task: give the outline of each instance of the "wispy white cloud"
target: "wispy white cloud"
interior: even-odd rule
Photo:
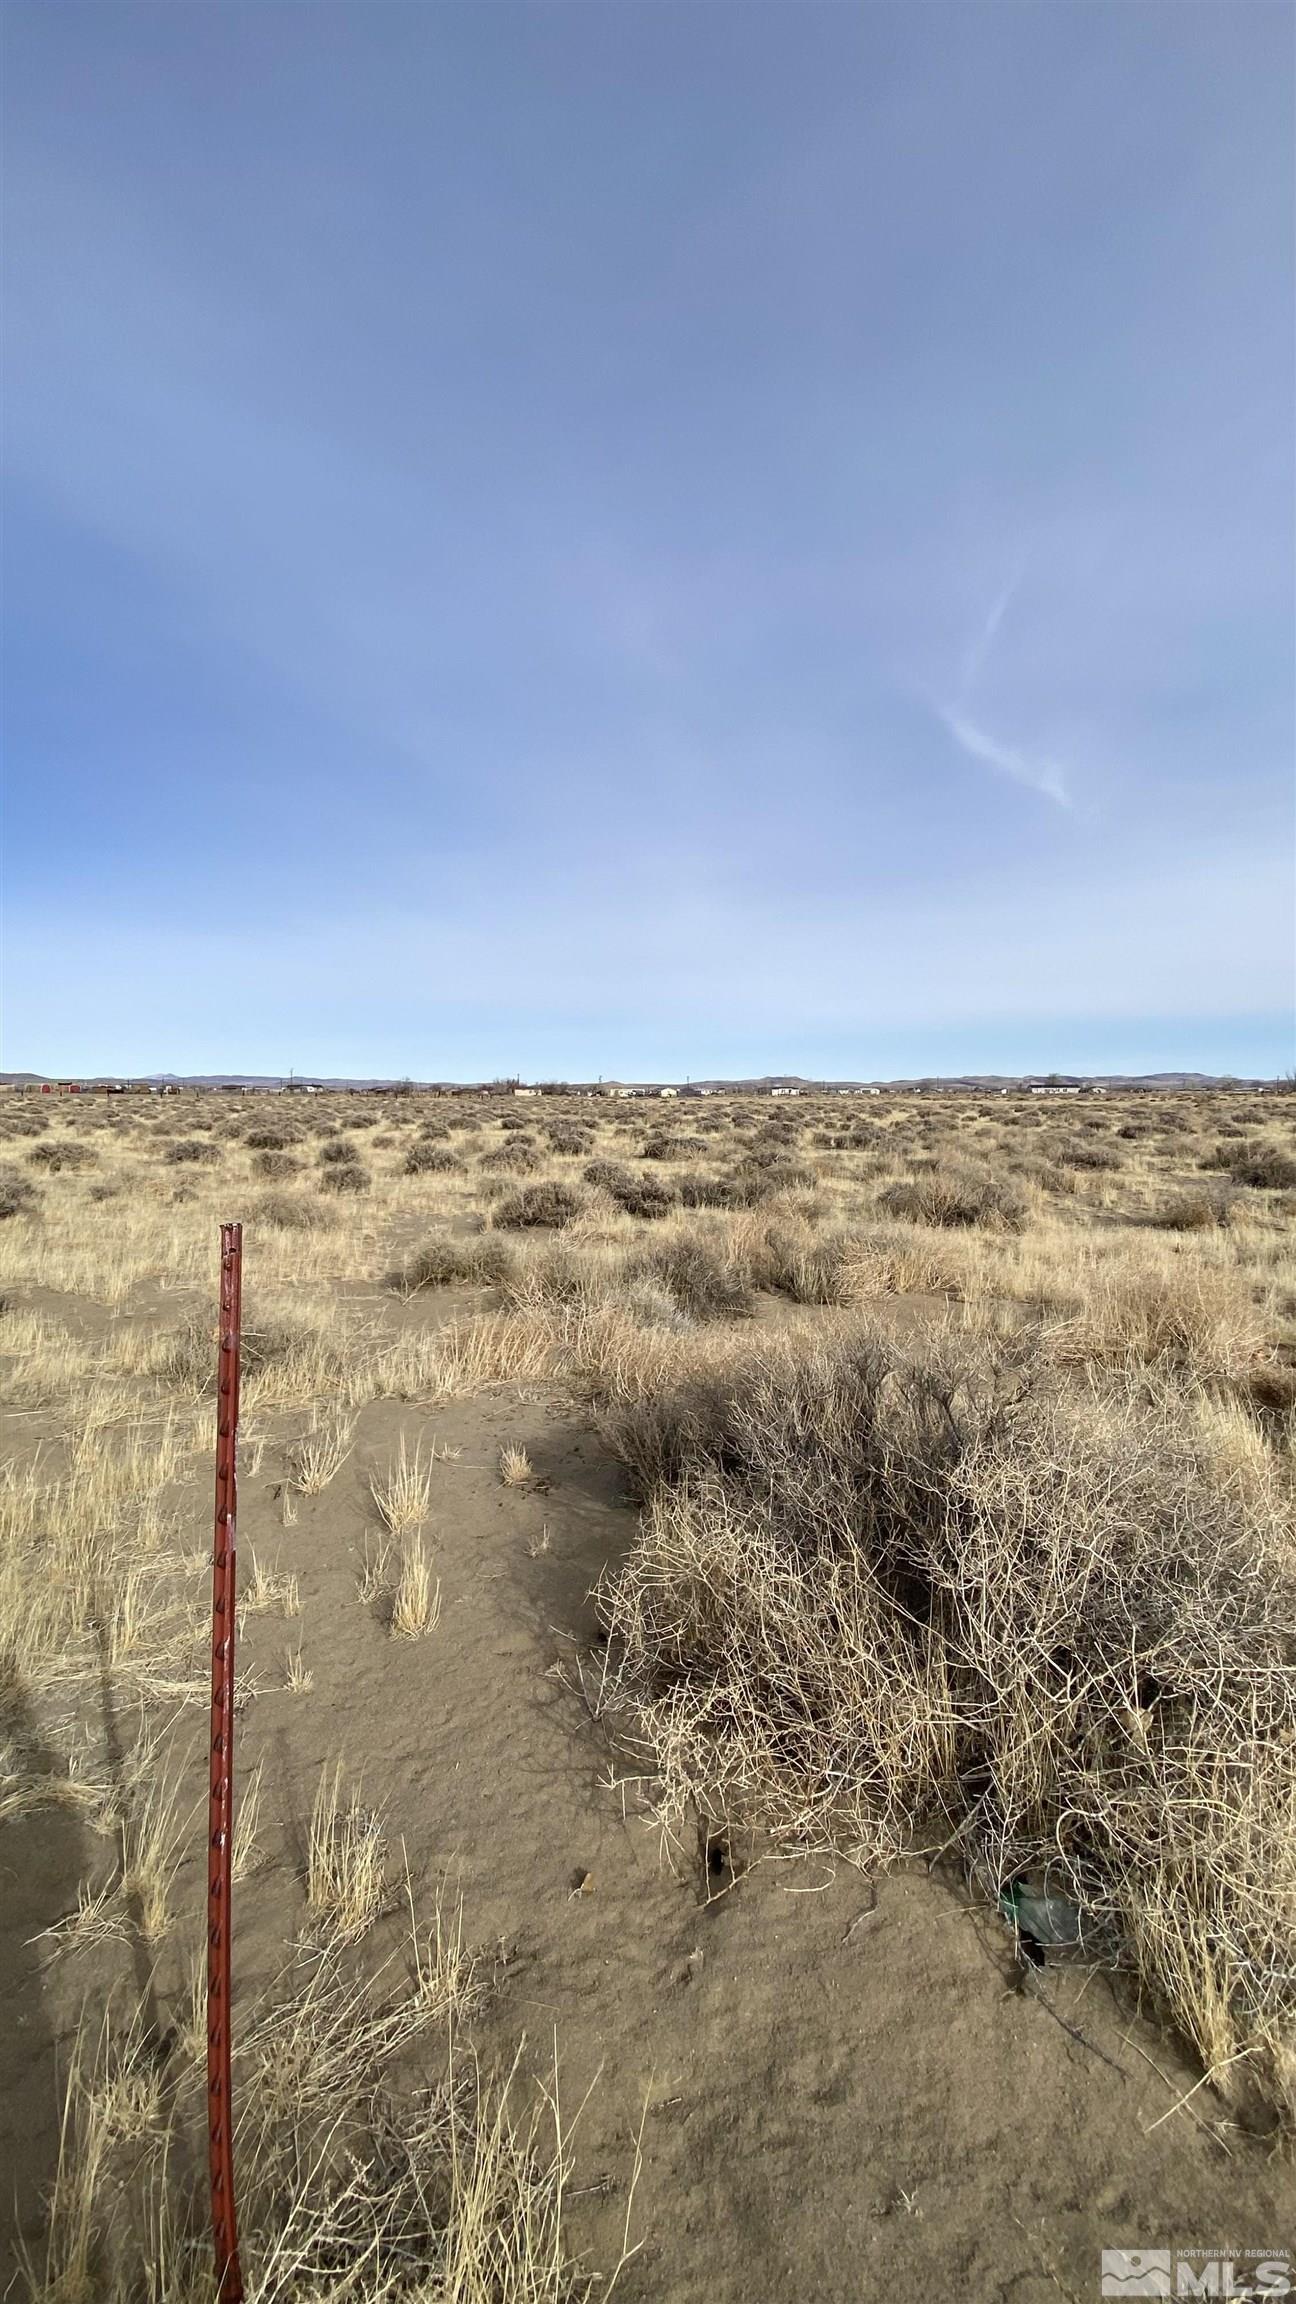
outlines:
[[[980,631],[967,650],[963,661],[962,694],[967,695],[984,667],[994,645],[1005,615],[1020,585],[1025,572],[1024,556],[1012,575],[992,603]]]
[[[1042,794],[1064,809],[1070,810],[1072,803],[1061,766],[1041,756],[1028,754],[998,741],[956,708],[940,708],[940,717],[954,739],[972,758],[1019,783]]]
[[[1023,751],[992,736],[970,713],[973,692],[995,646],[1003,621],[1022,581],[1026,566],[1024,554],[1006,583],[992,601],[980,627],[964,655],[956,703],[936,706],[938,716],[959,747],[978,763],[1040,794],[1067,810],[1073,806],[1061,765],[1037,753]]]

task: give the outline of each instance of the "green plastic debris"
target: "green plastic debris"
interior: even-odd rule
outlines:
[[[1025,1880],[1010,1884],[999,1896],[999,1910],[1020,1935],[1045,1948],[1069,1948],[1083,1941],[1082,1913],[1074,1900],[1056,1890],[1034,1888]]]

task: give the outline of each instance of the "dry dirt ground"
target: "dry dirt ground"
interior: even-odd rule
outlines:
[[[281,1984],[308,1912],[312,1805],[339,1762],[382,1843],[383,1907],[351,1954],[361,1964],[401,1958],[407,1887],[420,1910],[461,1902],[464,1937],[482,1963],[463,2038],[489,2073],[522,2056],[521,2099],[557,2085],[572,2156],[563,2217],[568,2262],[606,2273],[631,2243],[616,2293],[666,2304],[918,2296],[1033,2304],[1096,2297],[1102,2245],[1296,2245],[1296,2180],[1279,2130],[1228,2105],[1185,2044],[1135,2007],[1129,1982],[1068,1961],[1023,1964],[1008,1926],[953,1866],[914,1859],[883,1876],[772,1847],[738,1822],[722,1847],[693,1821],[664,1834],[634,1722],[599,1704],[605,1652],[593,1587],[615,1577],[637,1541],[638,1507],[590,1407],[536,1350],[517,1368],[460,1365],[471,1324],[500,1318],[493,1292],[459,1282],[400,1297],[383,1276],[427,1239],[476,1240],[499,1195],[397,1166],[424,1112],[382,1117],[391,1187],[370,1147],[370,1191],[338,1196],[339,1223],[321,1232],[269,1231],[242,1145],[255,1100],[98,1127],[80,1110],[27,1135],[14,1097],[13,1168],[44,1195],[6,1223],[11,1563],[68,1587],[52,1624],[5,1598],[5,1773],[0,1811],[0,2155],[14,2292],[78,2299],[168,2293],[155,2263],[120,2270],[107,2177],[84,2250],[51,2270],[42,2253],[73,2041],[137,2017],[152,2070],[182,2055],[202,1924],[203,1626],[212,1414],[200,1366],[210,1343],[215,1214],[248,1212],[250,1327],[295,1296],[344,1318],[370,1373],[297,1365],[250,1395],[241,1482],[240,1780],[261,1788],[254,1844],[237,1892],[236,2021]],[[1206,1237],[1207,1287],[1229,1285],[1238,1333],[1210,1334],[1268,1447],[1284,1448],[1292,1341],[1291,1209],[1279,1185]],[[1121,1185],[1026,1182],[1032,1212],[998,1303],[1038,1310],[1040,1259],[1089,1252],[1201,1178],[1176,1116],[1159,1169],[1141,1146]],[[983,1234],[909,1228],[953,1259],[948,1270],[906,1269],[858,1314],[913,1351],[987,1295]],[[377,1498],[402,1454],[427,1476],[415,1525],[440,1606],[418,1637],[391,1630],[402,1535],[385,1531]],[[866,1150],[843,1178],[819,1152],[832,1213],[898,1239],[877,1197],[930,1138],[927,1115],[906,1107],[904,1155]],[[159,1430],[178,1420],[174,1453],[92,1501],[88,1534],[67,1503],[76,1470]],[[174,1793],[160,1915],[130,1839],[153,1780]],[[294,1447],[347,1393],[343,1461],[314,1493]],[[577,1218],[576,1252],[605,1258],[649,1227],[601,1204]],[[201,2203],[200,2129],[177,2127],[167,2181]],[[1294,1148],[1269,1111],[1243,1110],[1238,1141]],[[85,1169],[31,1166],[30,1151],[53,1140],[90,1146]],[[168,1163],[195,1127],[223,1146],[221,1162]],[[822,1230],[803,1181],[782,1187],[788,1221]],[[252,2294],[387,2295],[377,2284],[256,2288]],[[755,1328],[808,1314],[760,1286]],[[195,1369],[158,1352],[195,1311]],[[1137,1234],[1157,1268],[1190,1232]],[[1215,1145],[1219,1112],[1188,1111],[1195,1149]],[[131,1568],[144,1569],[124,1626],[112,1613]],[[479,1118],[483,1145],[507,1141],[497,1105]],[[393,1372],[383,1353],[413,1337],[424,1350]],[[101,1524],[106,1576],[67,1565],[92,1553]],[[618,1159],[647,1123],[618,1114]],[[577,1177],[588,1145],[542,1169]],[[500,1476],[504,1449],[526,1452],[516,1480]],[[749,1107],[725,1124],[759,1132]],[[575,1106],[577,1128],[608,1125]]]

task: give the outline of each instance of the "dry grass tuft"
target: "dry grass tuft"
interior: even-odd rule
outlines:
[[[299,1643],[297,1649],[285,1651],[285,1669],[284,1686],[295,1693],[309,1693],[314,1685],[314,1671],[305,1664]]]
[[[390,1627],[395,1636],[408,1639],[419,1638],[436,1626],[440,1617],[440,1583],[433,1587],[429,1562],[421,1536],[408,1537],[403,1548],[400,1570],[393,1599]]]
[[[386,1852],[379,1813],[365,1806],[356,1788],[344,1802],[340,1763],[331,1773],[326,1766],[313,1804],[308,1843],[307,1896],[309,1907],[337,1943],[352,1943],[365,1935],[389,1903],[389,1888],[385,1872]]]
[[[121,1895],[131,1915],[131,1925],[149,1946],[159,1943],[167,1933],[171,1919],[170,1898],[175,1877],[190,1845],[196,1810],[182,1817],[179,1808],[179,1785],[160,1774],[147,1781],[139,1798],[131,1801],[121,1826]]]
[[[351,1453],[354,1436],[354,1419],[335,1413],[330,1419],[312,1428],[290,1451],[290,1463],[294,1482],[303,1495],[319,1494],[329,1485]]]
[[[259,1761],[237,1794],[231,1858],[232,1874],[235,1881],[246,1879],[258,1868],[263,1856],[257,1837],[261,1814],[263,1764]]]
[[[515,1445],[506,1445],[501,1449],[499,1459],[500,1478],[505,1486],[524,1486],[532,1477],[532,1466],[525,1448]]]
[[[562,2237],[571,2158],[554,2087],[525,2113],[515,2072],[489,2081],[460,2037],[460,2025],[480,1997],[474,1962],[464,1953],[459,1917],[438,1907],[432,1929],[419,1930],[411,1913],[408,1946],[368,1975],[352,1975],[335,1940],[299,1953],[271,1997],[247,2012],[235,2053],[241,2248],[254,2304],[305,2304],[306,2298],[376,2304],[450,2297],[492,2304],[567,2304],[610,2293],[620,2267],[595,2286],[568,2258]],[[200,2171],[206,2162],[201,2100],[182,2063],[166,2069],[139,2023],[108,2018],[76,2035],[66,2087],[61,2147],[46,2247],[26,2275],[33,2304],[134,2304],[141,2297],[166,2298],[166,2304],[211,2304],[211,2243]],[[416,2056],[424,2084],[414,2093],[395,2086],[402,2057]],[[199,2020],[188,2027],[200,2056],[206,2029]]]
[[[424,1460],[420,1443],[410,1457],[403,1433],[397,1457],[385,1476],[375,1475],[371,1481],[371,1493],[385,1526],[392,1535],[400,1537],[426,1520],[430,1508],[432,1459]]]
[[[1263,1317],[1236,1275],[1190,1264],[1167,1267],[1124,1265],[1093,1277],[1086,1286],[1081,1309],[1049,1331],[1049,1352],[1062,1364],[1084,1364],[1110,1370],[1157,1364],[1194,1375],[1198,1380],[1245,1383],[1271,1351]]]

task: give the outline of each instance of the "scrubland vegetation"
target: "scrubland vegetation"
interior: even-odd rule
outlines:
[[[44,2211],[22,2202],[26,2291],[48,2301],[208,2297],[199,1985],[216,1221],[245,1219],[244,1469],[273,1470],[280,1526],[362,1460],[370,1509],[356,1529],[355,1607],[431,1658],[449,1637],[429,1513],[439,1405],[493,1388],[549,1386],[623,1464],[642,1514],[638,1539],[599,1588],[607,1644],[585,1675],[597,1723],[676,1842],[701,1818],[749,1832],[761,1853],[878,1867],[939,1860],[993,1907],[1028,1887],[1074,1911],[1084,1950],[1183,2040],[1237,2119],[1289,2133],[1296,2111],[1296,1571],[1291,1512],[1296,1390],[1296,1097],[705,1099],[672,1107],[577,1099],[235,1098],[3,1100],[0,1347],[12,1415],[0,1501],[0,1827],[20,1863],[62,1865],[61,1900],[29,1956],[50,2033],[41,2086],[64,2093],[63,2150]],[[472,2025],[492,1985],[492,1961],[436,1882],[412,1881],[385,1830],[381,1788],[351,1781],[332,1752],[293,1862],[263,1865],[264,1786],[243,1788],[239,1897],[286,1956],[262,1963],[239,2004],[239,2151],[248,2292],[257,2299],[546,2298],[605,2291],[617,2268],[578,2266],[563,2240],[569,2139],[533,2068],[479,2070]],[[261,1526],[244,1531],[241,1604],[248,1624],[278,1627],[278,1688],[309,1709],[320,1625],[303,1616],[297,1579]],[[507,1444],[494,1458],[501,1491],[534,1483],[525,1449]],[[369,1433],[394,1403],[400,1436],[377,1457]]]

